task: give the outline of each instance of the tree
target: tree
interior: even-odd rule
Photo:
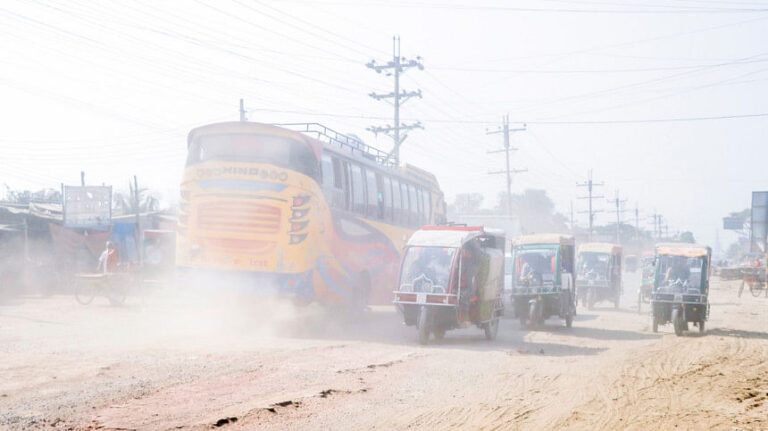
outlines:
[[[517,217],[519,221],[521,229],[524,233],[561,232],[568,232],[568,228],[566,224],[567,218],[563,215],[556,212],[554,204],[547,194],[545,190],[537,189],[527,189],[521,194],[512,194],[512,207],[513,215]],[[506,193],[499,193],[500,198],[496,210],[506,214]]]
[[[136,201],[134,195],[133,185],[129,183],[130,189],[130,193],[120,192],[115,192],[113,198],[113,208],[115,215],[135,214],[137,212]],[[160,203],[156,196],[151,195],[148,189],[144,188],[139,188],[138,194],[139,196],[139,213],[159,211]]]
[[[481,208],[484,197],[481,193],[463,193],[461,194],[457,194],[453,205],[452,212],[456,214],[465,215],[478,214],[481,210]]]
[[[689,231],[686,231],[681,233],[679,238],[681,242],[690,243],[696,243],[693,233]]]

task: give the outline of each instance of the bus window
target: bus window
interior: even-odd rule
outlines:
[[[321,171],[322,173],[321,178],[321,182],[325,191],[326,186],[332,184],[333,172],[333,164],[331,158],[328,154],[323,154],[321,160]]]
[[[433,224],[432,217],[431,193],[427,190],[422,190],[423,213],[424,215],[425,224]]]
[[[367,209],[366,214],[372,218],[381,218],[378,209],[378,202],[383,200],[380,197],[380,191],[376,179],[376,173],[370,169],[366,169],[365,171],[367,190]]]
[[[351,193],[352,193],[350,185],[351,185],[350,176],[350,167],[348,162],[344,161],[342,164],[342,183],[344,198],[344,210],[350,210],[351,206]]]
[[[339,189],[343,189],[342,182],[342,172],[341,163],[339,159],[335,157],[332,158],[333,171],[333,175],[326,178],[328,182],[332,181],[335,188]]]
[[[411,225],[415,226],[419,224],[419,206],[417,197],[416,186],[408,184],[408,188],[410,200],[410,221]]]
[[[386,209],[389,205],[389,192],[386,188],[385,184],[384,179],[380,173],[376,173],[376,181],[378,193],[377,194],[377,218],[380,220],[389,220],[389,217],[385,218],[386,216]]]
[[[408,193],[407,184],[401,181],[400,186],[402,202],[402,210],[401,215],[400,224],[404,226],[410,226],[410,203]]]
[[[353,164],[350,169],[351,173],[352,195],[352,211],[361,215],[365,215],[365,208],[366,204],[365,195],[365,185],[362,168],[358,165]]]
[[[391,179],[392,183],[393,213],[393,224],[401,224],[402,214],[402,203],[400,182],[396,179]]]

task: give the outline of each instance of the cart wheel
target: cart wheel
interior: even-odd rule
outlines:
[[[705,333],[705,319],[704,321],[703,319],[698,322],[699,332],[701,334]]]
[[[420,309],[418,321],[418,338],[420,344],[425,345],[428,343],[431,330],[431,315],[430,308],[423,306]]]
[[[91,282],[85,282],[81,280],[74,280],[75,285],[74,288],[75,294],[75,298],[77,302],[83,305],[87,305],[91,303],[94,299],[96,294],[97,287]]]
[[[489,322],[484,326],[485,338],[488,340],[492,340],[496,338],[498,331],[499,323],[499,319],[495,318]]]
[[[672,312],[671,318],[676,336],[681,336],[683,331],[684,326],[684,322],[682,322],[682,317],[678,308],[675,308]]]
[[[750,292],[752,293],[753,297],[759,297],[761,294],[763,288],[763,284],[761,282],[757,281],[753,281],[750,285]]]
[[[435,339],[439,341],[443,340],[445,338],[446,330],[444,329],[434,329],[432,332],[434,336]]]

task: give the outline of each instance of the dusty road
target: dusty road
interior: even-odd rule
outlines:
[[[649,314],[638,314],[633,302],[634,283],[626,282],[624,305],[617,311],[605,304],[593,311],[581,309],[572,329],[565,329],[559,319],[550,319],[545,330],[523,331],[515,320],[504,319],[497,340],[488,343],[476,328],[450,332],[443,343],[417,346],[415,329],[402,326],[392,307],[379,307],[356,321],[312,308],[295,317],[288,306],[260,305],[242,299],[213,301],[208,298],[181,301],[171,288],[131,301],[126,307],[110,307],[104,298],[84,307],[68,296],[14,298],[0,303],[0,429],[98,429],[449,429],[768,429],[768,298],[736,297],[737,284],[713,281],[712,311],[707,334],[676,337],[668,325],[658,335],[650,332]],[[280,320],[263,318],[276,312],[287,317]]]

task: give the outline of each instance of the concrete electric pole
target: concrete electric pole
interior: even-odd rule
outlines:
[[[400,106],[412,97],[422,98],[421,90],[411,91],[400,90],[400,75],[410,68],[416,67],[420,70],[424,69],[419,56],[415,59],[407,59],[400,56],[400,37],[393,37],[393,59],[385,64],[377,64],[374,59],[365,65],[378,73],[386,72],[387,76],[394,76],[394,91],[386,94],[370,93],[369,96],[377,100],[392,99],[394,108],[394,125],[373,126],[366,129],[376,134],[384,133],[392,137],[394,145],[392,150],[385,159],[385,163],[391,159],[396,167],[400,163],[399,152],[402,142],[409,136],[400,132],[424,127],[418,122],[403,125],[400,120]]]
[[[524,131],[526,130],[525,125],[521,128],[510,129],[509,124],[509,116],[507,115],[503,117],[502,127],[495,131],[487,131],[486,134],[494,134],[503,133],[504,141],[504,149],[489,151],[489,154],[504,152],[506,157],[506,169],[502,171],[490,171],[489,174],[506,174],[507,204],[507,213],[508,217],[512,218],[512,207],[511,194],[512,175],[518,173],[527,172],[527,169],[512,169],[510,165],[510,151],[515,151],[518,149],[510,146],[510,132]]]
[[[593,196],[593,188],[605,185],[602,182],[598,183],[593,182],[592,173],[591,168],[588,172],[588,178],[586,182],[582,183],[577,183],[577,187],[587,187],[588,192],[588,196],[577,197],[580,199],[588,199],[589,207],[587,212],[589,219],[589,241],[592,241],[593,233],[594,219],[594,215],[597,213],[602,212],[602,210],[594,210],[592,203],[593,199],[601,199],[605,196]]]
[[[616,215],[616,244],[621,244],[620,237],[621,215],[625,210],[621,209],[622,204],[626,202],[626,199],[622,200],[619,197],[619,190],[615,190],[615,199],[609,199],[608,202],[615,205]]]

